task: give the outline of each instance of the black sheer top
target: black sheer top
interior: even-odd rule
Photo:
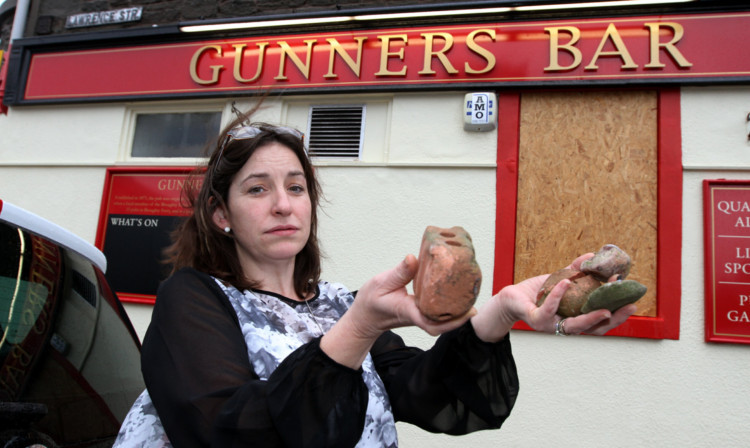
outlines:
[[[334,362],[319,348],[319,337],[302,346],[285,359],[267,380],[261,380],[253,369],[236,313],[226,296],[212,277],[191,269],[182,269],[161,285],[154,308],[151,322],[142,346],[142,369],[147,388],[168,436],[174,447],[282,447],[356,446],[362,433],[368,397],[361,370],[354,370]],[[371,353],[376,369],[386,388],[396,420],[412,423],[428,431],[458,435],[483,429],[498,428],[509,415],[518,394],[518,377],[508,337],[496,344],[485,343],[476,337],[471,324],[467,324],[439,337],[433,347],[426,351],[406,346],[401,338],[393,332],[385,332],[373,346]]]

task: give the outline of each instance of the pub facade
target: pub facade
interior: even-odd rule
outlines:
[[[455,438],[430,434],[405,424],[398,426],[402,446],[535,446],[552,441],[560,446],[704,445],[741,446],[750,436],[744,423],[750,325],[750,259],[745,243],[750,234],[750,49],[750,7],[731,2],[429,2],[285,6],[246,14],[235,4],[168,15],[170,2],[120,2],[107,10],[58,9],[32,0],[23,29],[4,52],[0,125],[0,197],[69,228],[98,246],[107,257],[107,275],[142,338],[148,325],[156,288],[167,272],[159,259],[174,226],[184,214],[178,196],[187,174],[205,160],[206,149],[235,113],[262,104],[254,119],[301,129],[324,190],[319,234],[325,256],[323,278],[354,288],[417,250],[425,226],[462,226],[471,234],[484,276],[478,306],[505,285],[559,269],[578,255],[611,243],[625,249],[635,261],[630,276],[648,287],[635,316],[606,336],[555,337],[518,325],[511,335],[523,387],[514,413],[501,430]],[[401,330],[409,344],[428,347],[432,340],[414,330]]]

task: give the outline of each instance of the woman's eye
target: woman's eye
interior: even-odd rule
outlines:
[[[248,189],[248,192],[251,194],[260,194],[264,192],[265,190],[266,189],[262,186],[253,186]]]
[[[303,186],[299,185],[293,185],[289,188],[292,192],[300,194],[303,193],[304,193],[305,189]]]

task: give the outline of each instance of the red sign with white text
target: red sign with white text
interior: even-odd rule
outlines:
[[[107,280],[123,302],[150,303],[154,302],[159,283],[167,276],[169,269],[164,263],[164,249],[171,244],[170,234],[190,212],[182,193],[186,182],[193,188],[199,189],[202,178],[189,175],[190,169],[181,167],[165,168],[124,168],[108,168],[104,189],[96,240],[96,244],[108,258]]]
[[[393,88],[426,88],[506,84],[513,85],[648,81],[653,82],[688,82],[750,79],[750,13],[721,14],[493,23],[238,38],[86,50],[32,53],[21,102],[201,95],[222,95],[258,90],[295,90]]]
[[[706,295],[706,340],[713,342],[729,342],[750,344],[750,181],[705,180],[704,185],[705,245]]]

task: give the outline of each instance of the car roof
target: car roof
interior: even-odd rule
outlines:
[[[4,221],[15,225],[33,233],[51,240],[63,247],[78,253],[88,259],[99,268],[102,272],[106,272],[107,261],[105,256],[100,250],[90,243],[66,229],[22,208],[0,199],[0,221]]]

